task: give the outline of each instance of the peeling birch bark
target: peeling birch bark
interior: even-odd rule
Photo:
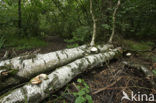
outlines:
[[[22,57],[16,57],[12,59],[3,61],[0,62],[0,91],[9,86],[18,85],[16,84],[23,83],[25,79],[26,82],[27,81],[36,75],[40,74],[45,72],[52,71],[57,67],[63,66],[64,65],[75,60],[84,56],[86,52],[88,47],[87,45],[85,45],[75,48],[62,50],[54,52],[46,53],[48,54],[43,54],[29,55]],[[101,51],[99,52],[103,52],[113,47],[112,45],[108,44],[104,45],[98,45],[97,48]]]
[[[38,103],[40,102],[47,97],[52,93],[56,92],[56,91],[64,86],[68,83],[75,77],[81,73],[82,73],[87,70],[93,69],[94,67],[99,66],[105,62],[112,59],[113,58],[117,55],[121,53],[121,48],[117,48],[115,49],[111,49],[108,51],[104,53],[94,54],[87,56],[84,57],[80,59],[78,59],[66,65],[55,70],[55,71],[48,75],[48,79],[43,81],[41,84],[37,85],[32,85],[30,82],[25,85],[24,86],[7,93],[0,97],[0,103],[25,103],[23,102],[30,103]]]

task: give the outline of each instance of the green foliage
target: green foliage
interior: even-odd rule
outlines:
[[[154,43],[152,42],[147,41],[149,42],[137,42],[130,40],[124,40],[123,43],[126,47],[132,50],[151,50],[152,46],[154,46]]]
[[[47,45],[45,41],[44,41],[40,38],[36,37],[32,37],[26,38],[27,37],[23,38],[11,37],[6,39],[9,41],[5,46],[8,47],[14,47],[19,50],[20,48],[20,50],[23,49],[29,49],[39,47],[46,46]]]
[[[152,70],[152,71],[156,77],[156,70]]]
[[[111,26],[107,24],[102,24],[101,26],[105,29],[110,30],[111,28]]]
[[[155,21],[156,15],[156,4],[155,6],[156,1],[154,0],[136,0],[128,1],[130,0],[125,0],[121,5],[120,10],[117,16],[118,27],[116,28],[123,30],[121,31],[123,35],[124,36],[128,38],[131,37],[129,38],[146,39],[152,39],[156,37],[156,29],[153,28],[156,28],[156,19]]]
[[[74,44],[73,43],[83,44],[89,41],[87,40],[90,40],[90,31],[89,33],[90,29],[90,28],[86,26],[82,26],[78,28],[72,33],[72,39],[69,39],[65,40],[66,42],[70,44],[70,43]]]
[[[152,62],[156,62],[156,55],[151,57],[152,58]]]
[[[80,84],[76,86],[78,87],[77,88],[80,90],[78,92],[74,92],[73,94],[76,98],[75,103],[84,103],[88,102],[89,103],[93,103],[92,97],[89,95],[90,89],[89,91],[89,87],[83,79],[79,79],[76,81]]]
[[[4,46],[4,42],[5,42],[4,36],[3,36],[1,37],[0,38],[0,49]]]
[[[80,46],[76,43],[74,44],[69,44],[68,43],[67,48],[72,48]]]
[[[21,5],[21,29],[18,28],[18,0],[14,2],[10,0],[0,0],[0,35],[4,35],[5,38],[12,37],[17,37],[22,36],[20,37],[27,38],[36,37],[48,35],[59,35],[65,38],[69,46],[67,47],[74,47],[86,43],[88,43],[91,39],[93,21],[89,10],[90,5],[89,0],[62,0],[64,1],[56,0],[32,0],[30,1],[26,0],[22,0]],[[139,40],[154,39],[156,36],[156,19],[155,21],[156,15],[156,0],[124,0],[121,4],[117,12],[116,19],[116,23],[115,34],[128,38],[131,38]],[[117,0],[100,0],[96,1],[93,1],[93,12],[97,20],[97,36],[96,38],[98,42],[103,41],[108,39],[111,33],[112,25],[112,15],[116,5]],[[136,44],[131,48],[140,49],[144,49],[149,47]],[[17,48],[30,48],[27,43],[23,45],[25,46]],[[6,43],[10,45],[12,43]],[[9,42],[8,40],[5,42]]]

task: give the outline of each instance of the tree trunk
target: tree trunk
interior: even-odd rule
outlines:
[[[93,30],[92,39],[90,45],[90,46],[94,46],[95,44],[96,30],[96,22],[95,15],[93,13],[93,7],[92,0],[90,0],[90,13],[92,17],[93,23]]]
[[[41,84],[36,85],[32,85],[30,82],[25,85],[24,86],[14,90],[5,94],[3,95],[5,96],[0,97],[0,103],[25,103],[23,102],[32,103],[38,103],[50,95],[50,93],[53,93],[64,86],[68,83],[75,77],[81,73],[82,73],[87,70],[89,70],[97,66],[99,66],[108,60],[109,60],[116,56],[116,55],[121,53],[121,48],[117,48],[115,49],[111,49],[104,53],[94,54],[87,56],[84,57],[80,59],[78,59],[72,62],[71,63],[59,68],[50,74],[48,75],[48,79],[42,81]]]
[[[0,62],[0,91],[3,90],[5,89],[3,88],[8,88],[8,86],[13,86],[27,81],[34,76],[45,72],[52,71],[57,67],[63,66],[64,65],[74,60],[82,57],[87,54],[86,50],[88,50],[88,46],[84,45],[76,48],[62,50],[45,54],[32,54],[24,56],[16,57],[12,59],[3,61]],[[100,46],[100,45],[96,47],[101,51],[99,52],[103,52],[114,46],[107,44],[106,45]]]
[[[112,42],[114,35],[115,31],[115,27],[116,15],[118,9],[120,5],[120,0],[118,0],[117,6],[116,7],[113,13],[113,17],[112,26],[112,31],[109,41],[109,43],[113,43]]]

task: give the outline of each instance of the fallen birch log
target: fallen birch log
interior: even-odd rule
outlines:
[[[151,83],[154,88],[156,88],[156,84],[154,80],[155,76],[156,77],[153,72],[146,67],[140,64],[137,64],[124,61],[123,64],[128,67],[130,68],[134,68],[138,70],[138,71],[142,71],[144,74],[146,79],[148,79]]]
[[[110,60],[115,57],[119,55],[117,54],[121,54],[121,48],[117,48],[115,49],[111,49],[108,51],[104,53],[94,54],[87,56],[84,57],[80,59],[78,59],[72,62],[71,63],[57,69],[55,71],[48,75],[47,76],[48,79],[42,81],[40,84],[36,85],[31,84],[31,82],[28,83],[24,85],[24,86],[7,93],[0,97],[0,103],[25,103],[23,102],[30,103],[38,103],[45,99],[47,97],[52,93],[56,92],[56,91],[64,86],[68,83],[75,77],[81,73],[82,73],[87,70],[89,70],[97,66],[102,66],[100,65],[109,60]]]
[[[3,61],[0,62],[0,91],[11,86],[13,86],[29,80],[36,75],[40,74],[45,72],[52,71],[57,67],[59,67],[71,62],[79,58],[83,57],[88,49],[88,45],[84,45],[76,48],[62,50],[45,54],[35,54],[23,56],[16,57],[12,59]],[[108,44],[102,46],[98,45],[97,47],[101,53],[113,47],[112,45]]]

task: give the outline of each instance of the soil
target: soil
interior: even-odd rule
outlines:
[[[123,91],[127,93],[130,97],[132,90],[134,93],[147,94],[156,94],[156,91],[152,86],[149,80],[143,75],[141,71],[137,71],[137,73],[135,68],[126,68],[122,62],[125,61],[129,61],[134,63],[138,63],[144,65],[151,70],[154,69],[152,66],[155,62],[152,62],[151,58],[145,58],[146,57],[150,55],[152,58],[152,56],[156,56],[156,49],[155,51],[148,53],[144,54],[144,57],[138,53],[137,55],[135,54],[130,57],[126,57],[124,56],[117,60],[113,60],[108,63],[106,63],[103,67],[99,68],[95,68],[91,71],[87,71],[84,73],[80,75],[72,81],[67,86],[56,92],[55,96],[53,95],[52,95],[48,98],[45,100],[41,102],[44,103],[74,103],[75,98],[71,95],[65,96],[61,95],[62,91],[64,93],[68,93],[77,92],[77,90],[73,84],[74,82],[77,86],[78,83],[76,82],[78,78],[84,79],[85,82],[89,85],[90,89],[90,94],[88,95],[91,95],[94,102],[95,103],[136,103],[136,101],[131,101],[124,99],[122,102],[121,99],[123,96]],[[45,53],[62,49],[66,48],[66,44],[62,38],[55,36],[51,36],[47,38],[44,39],[47,41],[48,45],[45,47],[32,49],[30,50],[26,50],[16,51],[18,55],[29,51],[34,51],[38,49],[40,49],[40,53]],[[3,49],[0,54],[1,58],[3,56],[6,50],[7,49]],[[68,86],[68,90],[69,91],[65,92],[65,88],[66,90]],[[147,102],[143,102],[143,101],[140,103],[149,103]],[[71,98],[73,99],[68,99]]]

